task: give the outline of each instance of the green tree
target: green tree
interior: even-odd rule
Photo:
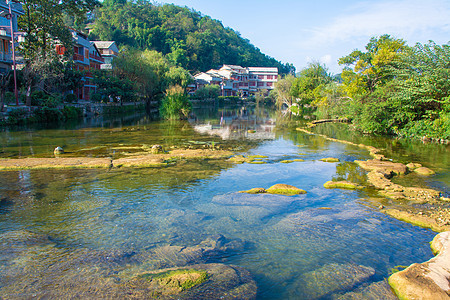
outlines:
[[[160,114],[163,118],[171,120],[187,119],[188,115],[191,110],[191,104],[189,101],[184,89],[180,86],[174,86],[165,91],[165,97],[163,98],[162,103],[160,107]]]

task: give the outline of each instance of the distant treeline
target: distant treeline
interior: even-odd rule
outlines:
[[[200,71],[206,71],[212,68],[216,68],[224,64],[247,66],[278,67],[280,72],[285,74],[296,71],[293,65],[288,63],[284,64],[264,54],[247,40],[241,37],[239,33],[230,28],[225,28],[220,21],[215,20],[196,11],[170,4],[161,5],[145,1],[105,0],[102,6],[96,9],[90,16],[91,28],[90,39],[114,41],[121,47],[127,46],[140,50],[154,50],[163,54],[174,64],[182,67],[194,73]]]

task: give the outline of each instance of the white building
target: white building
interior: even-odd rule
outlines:
[[[275,88],[275,83],[278,79],[278,68],[270,67],[252,67],[244,68],[240,66],[232,65],[224,65],[218,70],[210,70],[204,73],[197,74],[195,77],[196,81],[199,80],[196,88],[198,88],[205,84],[217,84],[221,86],[222,94],[224,96],[247,96],[252,95],[261,90],[269,91]]]

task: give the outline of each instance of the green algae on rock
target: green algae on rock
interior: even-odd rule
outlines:
[[[292,160],[284,160],[280,161],[280,163],[284,163],[288,164],[287,163],[299,162],[303,162],[306,160],[300,159],[294,159]]]
[[[436,252],[437,256],[424,263],[418,264],[414,264],[402,271],[392,274],[389,278],[389,284],[400,299],[412,299],[435,300],[440,300],[449,299],[450,291],[450,233],[449,231],[438,234],[431,243],[432,249]]]
[[[14,170],[37,169],[57,169],[80,168],[108,168],[112,167],[111,158],[101,158],[79,157],[58,157],[56,158],[33,158],[11,159],[0,159],[0,170]]]
[[[159,290],[164,289],[173,289],[177,292],[184,291],[202,283],[206,281],[208,277],[207,272],[203,270],[189,269],[177,269],[173,270],[162,271],[157,273],[148,273],[138,276],[151,282],[155,281],[154,282],[160,287]]]
[[[333,188],[342,189],[363,189],[364,187],[352,182],[346,181],[329,181],[324,184],[324,186],[325,188],[330,189],[335,189]]]
[[[262,188],[252,188],[252,189],[245,191],[240,191],[239,193],[256,194],[260,194],[267,193],[266,189]]]
[[[276,184],[266,190],[268,194],[269,193],[271,194],[290,195],[288,196],[295,195],[304,194],[308,193],[306,191],[290,185],[284,184]]]
[[[330,157],[328,158],[324,158],[320,159],[320,161],[324,162],[335,163],[333,162],[338,162],[341,161],[337,158],[334,158]]]
[[[428,168],[424,167],[420,167],[415,169],[414,168],[414,172],[418,174],[423,176],[427,176],[434,175],[435,173],[434,171]]]

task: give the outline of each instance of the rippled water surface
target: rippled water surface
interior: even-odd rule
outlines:
[[[260,155],[263,164],[234,164],[225,160],[211,160],[179,161],[167,168],[70,170],[33,170],[0,172],[0,248],[0,298],[28,298],[52,295],[49,291],[64,287],[68,296],[83,287],[85,281],[97,282],[96,288],[106,292],[114,282],[124,280],[135,273],[160,268],[167,259],[161,250],[168,246],[195,247],[209,238],[220,235],[234,246],[205,257],[199,256],[189,263],[220,263],[239,266],[248,270],[257,282],[259,299],[330,299],[349,292],[360,292],[373,283],[383,282],[394,267],[423,261],[433,257],[428,245],[435,233],[391,218],[368,206],[366,199],[375,196],[370,187],[360,191],[328,190],[323,187],[325,181],[346,179],[365,185],[365,173],[352,162],[357,159],[370,159],[368,152],[349,145],[327,141],[319,136],[309,135],[276,123],[276,115],[258,111],[254,114],[235,110],[213,111],[208,118],[197,118],[196,122],[152,122],[143,118],[123,122],[102,124],[98,126],[63,129],[0,132],[2,144],[1,157],[48,156],[56,145],[63,145],[70,155],[113,156],[125,155],[120,147],[159,143],[167,147],[201,147],[222,146],[244,155]],[[278,183],[290,184],[307,191],[307,195],[287,196],[242,194],[237,192],[257,187],[267,188]],[[443,166],[430,184],[448,191],[448,169]],[[31,233],[50,237],[44,242],[20,242]],[[149,252],[156,253],[151,260],[137,259],[132,261],[122,258],[133,257]],[[320,162],[323,157],[335,157],[341,160],[337,163]],[[112,252],[123,259],[108,260]],[[304,159],[293,163],[281,163],[288,159]],[[416,155],[403,147],[404,155]],[[358,279],[348,282],[348,273]]]

